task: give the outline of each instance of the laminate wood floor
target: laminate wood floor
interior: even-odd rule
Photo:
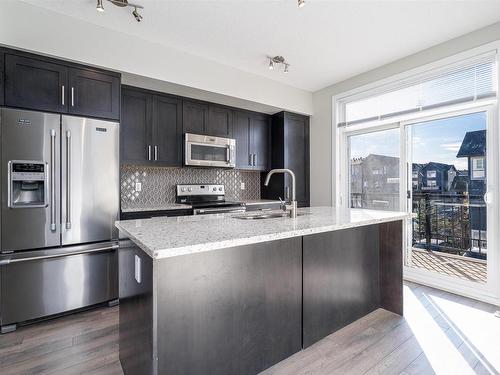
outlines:
[[[327,337],[319,342],[266,370],[262,374],[303,374],[313,375],[336,374],[483,374],[500,374],[500,318],[493,317],[496,307],[416,284],[406,282],[404,290],[405,296],[405,318],[380,309]],[[88,311],[20,328],[15,332],[0,336],[0,374],[122,374],[118,356],[118,306]]]

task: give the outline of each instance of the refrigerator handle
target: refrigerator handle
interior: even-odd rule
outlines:
[[[66,229],[71,229],[71,131],[67,129],[66,134]]]
[[[56,186],[55,188],[56,170],[55,166],[56,160],[56,132],[53,128],[50,131],[51,142],[50,165],[50,171],[51,175],[50,180],[50,192],[51,196],[50,207],[51,205],[50,212],[50,230],[55,232],[56,228]]]

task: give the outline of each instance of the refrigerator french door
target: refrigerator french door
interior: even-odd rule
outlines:
[[[118,234],[114,224],[119,214],[119,186],[118,123],[68,116],[10,109],[0,109],[1,150],[0,289],[0,323],[3,333],[11,330],[17,323],[117,299],[117,264],[116,253]]]

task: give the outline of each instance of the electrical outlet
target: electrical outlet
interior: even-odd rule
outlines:
[[[138,192],[142,191],[142,183],[138,182],[136,182],[135,185],[135,190]]]
[[[245,190],[246,188],[246,186],[244,182],[241,182],[240,187],[241,190]]]

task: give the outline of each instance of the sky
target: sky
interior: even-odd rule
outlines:
[[[486,129],[486,112],[481,112],[461,116],[426,122],[416,125],[411,125],[411,135],[412,161],[416,163],[426,163],[431,161],[455,165],[456,168],[462,170],[467,168],[467,158],[455,158],[466,132]],[[371,154],[376,154],[399,157],[400,152],[399,139],[399,129],[389,130],[350,137],[351,145],[351,158],[365,157]]]

